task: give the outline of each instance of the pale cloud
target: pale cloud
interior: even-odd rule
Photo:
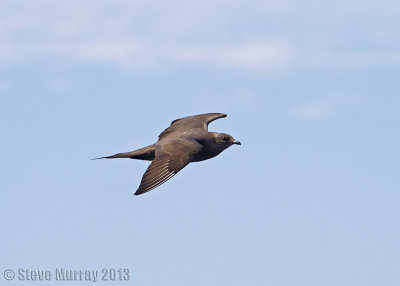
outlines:
[[[288,113],[292,116],[303,119],[312,120],[317,120],[329,118],[334,116],[348,108],[354,109],[362,105],[363,100],[363,96],[356,93],[338,92],[336,93],[332,93],[321,98],[316,99],[300,104],[291,107]]]
[[[292,112],[293,115],[300,118],[313,120],[326,118],[330,117],[333,113],[334,112],[335,104],[332,102],[311,102],[309,103],[303,104],[295,108]]]
[[[179,62],[190,64],[196,63],[202,65],[213,65],[219,67],[228,67],[239,68],[262,71],[277,70],[285,68],[290,64],[294,52],[289,44],[281,41],[253,41],[236,44],[208,45],[176,46],[170,52],[171,59],[177,60]]]
[[[98,41],[82,43],[74,47],[75,51],[70,55],[85,61],[104,62],[114,63],[131,69],[161,67],[171,65],[201,65],[218,67],[222,68],[226,67],[239,68],[253,70],[268,71],[282,69],[290,64],[293,53],[290,46],[286,43],[276,41],[266,42],[268,41],[251,42],[235,44],[197,44],[161,43],[141,41],[113,40],[115,41]]]
[[[338,67],[346,68],[351,67],[361,67],[359,68],[374,66],[400,66],[400,50],[397,52],[386,52],[366,51],[336,52],[326,51],[323,53],[316,54],[318,53],[307,55],[302,62],[298,62],[298,66],[329,67],[333,68]]]
[[[169,4],[174,10],[173,17],[167,16],[153,3],[154,8],[147,1],[126,1],[118,0],[109,5],[101,1],[78,1],[58,2],[41,0],[34,3],[20,0],[15,2],[7,1],[9,11],[0,26],[0,63],[9,65],[49,58],[63,58],[85,63],[109,64],[132,70],[161,69],[179,65],[196,65],[220,68],[234,68],[269,72],[283,69],[289,65],[294,52],[289,43],[278,39],[236,39],[232,41],[213,41],[197,40],[194,36],[190,42],[182,40],[197,30],[208,29],[212,30],[202,18],[190,17],[201,13],[202,17],[213,12],[213,1],[180,3],[176,1]],[[142,13],[145,11],[151,16],[148,20]],[[218,8],[224,3],[216,3]],[[166,5],[160,2],[161,7]]]
[[[0,47],[0,62],[7,64],[15,63],[48,57],[65,57],[75,60],[88,63],[99,63],[110,64],[134,70],[142,69],[163,68],[175,65],[186,65],[209,66],[220,68],[235,68],[265,72],[271,72],[285,69],[290,65],[294,53],[289,44],[277,41],[269,41],[250,42],[235,44],[179,44],[150,42],[141,40],[117,39],[89,39],[84,41],[72,43],[52,42],[45,43],[41,42],[20,45],[6,44]]]
[[[337,40],[341,35],[341,29],[336,33],[322,33],[320,29],[301,34],[308,38],[298,38],[298,34],[287,32],[285,20],[291,19],[295,15],[308,15],[309,9],[300,5],[297,0],[275,1],[229,1],[225,0],[213,1],[141,1],[116,0],[111,2],[90,0],[86,1],[16,0],[5,0],[2,4],[2,17],[0,27],[0,64],[10,65],[50,58],[55,58],[71,60],[81,63],[111,64],[128,70],[144,70],[165,69],[178,66],[206,66],[214,68],[240,70],[262,73],[274,73],[299,68],[317,67],[326,68],[340,68],[374,66],[400,66],[400,50],[392,49],[391,51],[376,49],[362,51],[349,48],[347,43]],[[281,25],[282,32],[279,36],[265,32],[261,28],[248,35],[244,32],[236,31],[240,26],[234,21],[246,14],[247,9],[273,20],[270,24]],[[337,3],[331,3],[328,10],[332,13],[341,13],[345,15],[361,13],[368,15],[372,10],[360,9],[358,5],[348,5],[344,0]],[[314,13],[307,20],[314,19],[333,29],[338,26],[336,16],[334,25],[326,25],[327,21]],[[318,7],[322,12],[326,10],[318,1],[310,3]],[[379,13],[388,16],[392,15],[384,9],[378,9]],[[395,35],[391,30],[387,30],[386,35]],[[376,30],[373,30],[370,37],[376,37]],[[387,0],[383,3],[390,6],[391,1]],[[337,49],[344,45],[346,49]]]

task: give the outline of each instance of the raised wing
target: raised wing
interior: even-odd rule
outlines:
[[[171,178],[186,166],[189,164],[193,154],[200,151],[203,147],[195,141],[180,139],[182,140],[175,140],[157,147],[156,150],[156,157],[149,166],[142,178],[141,183],[134,195],[139,195],[149,191],[159,186]]]
[[[226,117],[227,115],[223,113],[206,113],[208,114],[203,114],[185,117],[172,121],[170,126],[159,135],[159,139],[168,134],[175,131],[179,131],[183,132],[187,131],[191,129],[202,129],[208,132],[208,124],[217,119]]]

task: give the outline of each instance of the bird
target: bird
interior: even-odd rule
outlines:
[[[214,157],[218,155],[223,151],[233,145],[241,145],[241,142],[236,140],[230,135],[225,133],[209,132],[208,125],[214,120],[227,117],[226,113],[207,113],[197,115],[189,116],[172,121],[169,127],[164,130],[158,137],[158,141],[154,144],[132,151],[93,159],[104,159],[127,158],[152,161],[145,172],[142,178],[139,186],[134,195],[141,195],[154,189],[164,183],[175,175],[191,162],[197,162],[206,160]]]

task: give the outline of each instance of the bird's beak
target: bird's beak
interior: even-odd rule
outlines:
[[[235,141],[234,139],[233,144],[241,145],[241,142],[236,140]]]

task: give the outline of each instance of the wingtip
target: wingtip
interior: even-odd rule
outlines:
[[[92,160],[105,159],[109,158],[107,157],[99,157],[97,158],[93,158],[89,160]]]
[[[134,195],[136,196],[140,195],[144,193],[143,189],[142,189],[140,185],[136,191],[135,191]]]
[[[115,154],[115,155],[100,157],[91,159],[91,160],[106,159],[122,158],[124,158],[119,156],[121,154]]]
[[[221,116],[221,118],[227,117],[227,114],[225,113],[213,113],[213,114]]]
[[[215,115],[220,117],[218,118],[222,118],[227,117],[227,114],[226,113],[215,112],[213,113],[207,113],[207,115]]]

